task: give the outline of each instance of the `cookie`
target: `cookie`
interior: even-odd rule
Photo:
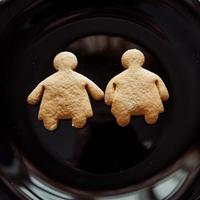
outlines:
[[[168,91],[164,83],[160,77],[154,73],[147,70],[142,67],[145,61],[144,54],[140,51],[136,49],[132,49],[126,51],[122,56],[121,60],[123,67],[127,70],[125,70],[111,79],[106,88],[105,95],[105,103],[111,107],[111,111],[116,118],[117,122],[120,126],[125,126],[129,124],[132,116],[137,116],[144,115],[145,121],[149,124],[153,124],[157,122],[160,113],[164,112],[164,107],[162,101],[168,100],[169,96]]]
[[[84,76],[74,71],[78,64],[77,59],[75,55],[69,52],[60,52],[54,59],[54,68],[58,71],[38,84],[36,88],[30,94],[27,99],[28,103],[32,105],[36,105],[41,100],[40,108],[39,110],[38,119],[43,121],[45,128],[52,131],[56,129],[60,119],[72,119],[72,126],[77,128],[81,128],[85,126],[87,119],[93,116],[93,112],[88,94],[89,92],[95,100],[101,100],[104,96],[104,92],[93,82]]]

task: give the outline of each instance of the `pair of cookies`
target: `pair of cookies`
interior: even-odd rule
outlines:
[[[38,84],[28,97],[28,103],[32,105],[38,104],[41,99],[40,111],[39,109],[38,119],[43,121],[45,128],[49,130],[55,130],[57,127],[60,119],[72,119],[72,127],[81,128],[86,124],[88,118],[92,117],[93,113],[88,93],[96,100],[101,100],[104,96],[104,92],[93,82],[86,77],[74,71],[78,64],[76,56],[69,52],[60,52],[54,59],[54,68],[58,71]],[[157,121],[159,113],[164,112],[162,101],[168,100],[169,96],[166,86],[159,76],[149,71],[142,68],[145,58],[142,52],[136,49],[132,49],[125,52],[122,57],[122,64],[126,70],[111,79],[106,88],[105,95],[105,103],[110,106],[112,106],[111,110],[117,121],[120,126],[127,126],[130,122],[131,116],[136,115],[144,115],[145,120],[148,124],[152,124]]]

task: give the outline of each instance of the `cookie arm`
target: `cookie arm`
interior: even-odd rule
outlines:
[[[88,91],[95,100],[100,100],[104,97],[104,93],[95,83],[88,79],[87,79],[86,83],[86,87]]]
[[[164,101],[168,100],[169,96],[168,90],[167,89],[164,83],[160,77],[157,77],[156,81],[156,85],[158,89],[160,96],[162,100],[163,101]]]
[[[111,105],[113,100],[113,96],[115,91],[115,84],[113,79],[111,79],[111,80],[108,84],[106,88],[105,95],[105,102],[107,105]]]
[[[40,83],[41,84],[38,84],[36,88],[31,92],[27,99],[27,102],[32,105],[33,105],[37,104],[40,100],[43,94],[44,90],[44,86]]]

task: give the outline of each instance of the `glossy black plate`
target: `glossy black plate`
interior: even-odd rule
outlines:
[[[127,2],[97,2],[93,3],[70,1],[51,1],[39,0],[20,3],[9,1],[1,5],[0,10],[0,47],[2,83],[2,109],[3,123],[2,138],[4,144],[12,143],[19,152],[41,173],[53,180],[71,187],[86,190],[103,190],[123,188],[135,184],[153,176],[177,160],[191,145],[198,137],[199,128],[200,66],[200,26],[198,9],[200,9],[198,1],[156,1],[150,0]],[[121,53],[130,48],[139,48],[145,53],[146,59],[145,67],[159,75],[165,82],[169,90],[170,98],[165,104],[165,112],[161,114],[158,123],[152,126],[146,124],[142,117],[134,117],[130,126],[122,128],[117,125],[108,107],[102,102],[92,102],[95,116],[89,120],[86,127],[79,130],[72,128],[70,121],[62,121],[54,133],[48,132],[37,118],[38,106],[32,107],[28,105],[26,99],[28,95],[39,82],[54,72],[52,64],[53,57],[59,52],[66,50],[74,52],[80,61],[77,71],[87,76],[105,90],[106,85],[112,77],[123,70],[120,61]]]

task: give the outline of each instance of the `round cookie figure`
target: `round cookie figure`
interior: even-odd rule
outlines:
[[[72,119],[72,126],[78,128],[82,128],[86,123],[88,118],[92,117],[93,113],[88,93],[88,91],[95,100],[101,100],[104,95],[103,91],[94,83],[90,80],[84,76],[74,71],[78,64],[76,56],[70,52],[60,52],[54,59],[54,68],[58,71],[38,84],[28,97],[27,100],[29,104],[34,105],[38,103],[42,98],[41,102],[38,117],[38,119],[43,121],[45,128],[52,131],[56,129],[58,125],[60,119]]]
[[[164,109],[162,101],[166,101],[169,97],[168,91],[164,83],[160,77],[154,73],[147,70],[142,67],[145,61],[144,54],[140,51],[136,49],[130,49],[125,52],[122,56],[121,61],[123,66],[126,70],[117,75],[111,79],[106,88],[105,95],[105,104],[112,106],[111,111],[116,118],[117,122],[120,126],[127,126],[130,122],[131,116],[135,116],[144,115],[145,121],[149,124],[153,124],[157,122],[159,113],[163,113]]]

